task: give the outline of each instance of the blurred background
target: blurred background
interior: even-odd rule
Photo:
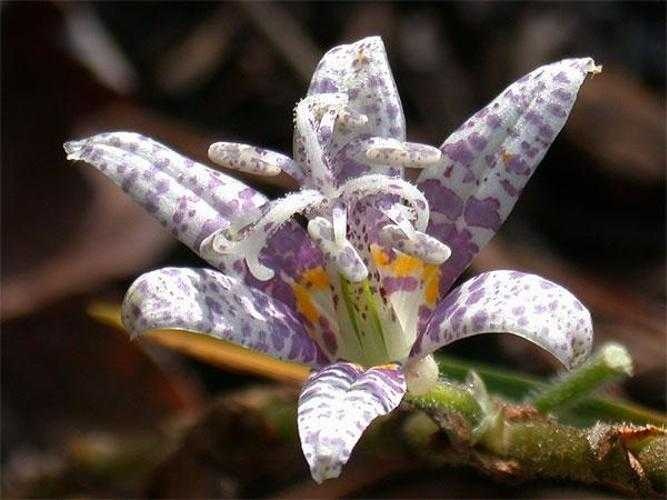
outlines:
[[[660,2],[503,3],[485,2],[421,3],[302,3],[2,2],[2,34],[2,488],[4,497],[49,496],[287,496],[499,497],[508,496],[589,496],[594,493],[563,484],[498,485],[467,469],[413,469],[401,463],[372,470],[361,465],[343,481],[314,487],[297,445],[273,441],[229,409],[229,400],[243,388],[280,384],[239,370],[222,370],[154,345],[129,341],[124,334],[91,318],[86,311],[95,300],[119,303],[128,284],[140,273],[167,265],[203,264],[95,170],[66,162],[62,142],[115,128],[143,132],[206,164],[207,145],[217,140],[236,140],[287,152],[291,149],[292,108],[305,93],[315,63],[328,48],[372,34],[382,35],[403,103],[411,140],[437,145],[463,121],[521,75],[542,64],[570,56],[592,56],[605,72],[586,82],[567,125],[547,155],[502,231],[475,260],[465,277],[485,270],[507,268],[536,272],[571,289],[593,312],[597,343],[613,339],[626,345],[636,360],[636,375],[612,391],[660,411],[665,405],[665,4]],[[535,348],[500,335],[462,341],[447,353],[543,376],[553,375],[556,366]],[[272,196],[289,187],[281,177],[269,184],[246,178]]]

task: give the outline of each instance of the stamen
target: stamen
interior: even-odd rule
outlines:
[[[343,277],[351,282],[360,282],[367,278],[368,274],[368,270],[357,251],[345,236],[335,235],[335,233],[341,229],[335,226],[340,225],[340,216],[334,216],[334,224],[322,217],[316,217],[309,221],[308,226],[308,231],[311,238],[318,246],[327,260],[334,265]]]
[[[424,231],[428,225],[429,215],[429,211],[428,204],[423,194],[416,186],[405,180],[380,174],[371,174],[351,179],[341,186],[338,190],[338,195],[346,201],[351,202],[375,195],[395,195],[406,201],[413,210],[414,226],[419,231]]]
[[[425,168],[434,166],[440,163],[442,156],[441,151],[435,147],[418,143],[398,141],[394,139],[380,138],[371,138],[365,154],[368,161],[374,164],[386,165],[395,167],[416,168]]]
[[[408,236],[403,229],[397,225],[390,224],[383,227],[380,233],[380,237],[383,243],[404,253],[418,258],[429,264],[443,264],[451,255],[451,250],[447,245],[432,237],[422,232],[414,231],[412,236]]]
[[[335,241],[340,243],[346,239],[347,227],[347,209],[343,204],[337,203],[332,210],[333,232]]]
[[[410,208],[395,202],[389,209],[380,209],[384,215],[398,226],[409,239],[415,238],[416,232],[410,220],[415,217],[414,216]]]
[[[356,130],[365,127],[368,123],[368,116],[358,112],[346,105],[340,109],[338,115],[338,124],[343,128],[347,130]]]
[[[255,147],[241,144],[225,142],[218,142],[213,144],[209,148],[209,158],[214,162],[223,167],[248,173],[266,176],[274,176],[280,174],[281,170],[278,166],[268,162],[263,159],[260,152]]]
[[[311,97],[307,97],[299,102],[296,108],[295,142],[303,142],[302,146],[296,148],[295,155],[299,152],[305,155],[302,160],[310,177],[310,185],[327,194],[331,194],[335,186],[333,175],[328,164],[328,159],[320,141],[318,113],[320,109],[317,102]]]
[[[258,279],[264,281],[270,279],[274,276],[274,272],[259,262],[259,254],[266,244],[267,240],[286,222],[295,214],[305,212],[322,204],[326,200],[322,194],[314,190],[301,190],[263,205],[261,212],[256,219],[248,223],[247,219],[237,221],[227,228],[216,231],[204,240],[201,245],[201,252],[205,254],[212,251],[217,253],[228,254],[233,253],[244,257],[251,273]]]
[[[213,162],[225,168],[263,176],[272,176],[279,175],[282,170],[300,183],[305,177],[300,166],[289,157],[276,152],[243,144],[228,142],[216,142],[209,147],[208,155]]]

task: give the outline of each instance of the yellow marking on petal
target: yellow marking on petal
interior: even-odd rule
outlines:
[[[313,301],[309,291],[302,285],[294,283],[292,287],[296,300],[297,310],[302,314],[314,325],[318,324],[318,322],[320,315]]]
[[[404,277],[413,275],[423,270],[424,263],[421,259],[405,254],[398,254],[391,267],[393,274],[397,277]]]
[[[390,261],[390,256],[385,252],[377,245],[371,245],[371,254],[374,263],[378,266],[383,266],[387,265]]]
[[[427,304],[432,307],[435,306],[439,293],[440,270],[438,265],[431,264],[429,265],[425,265],[422,274],[422,279],[424,283],[424,296]]]
[[[505,164],[509,164],[515,155],[509,153],[504,149],[502,149],[501,152],[501,159]]]
[[[322,266],[318,266],[303,273],[299,281],[304,284],[307,288],[311,288],[317,290],[326,289],[330,283],[329,276],[325,270]]]

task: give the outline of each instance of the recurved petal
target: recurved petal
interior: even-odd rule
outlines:
[[[354,43],[338,46],[328,51],[322,58],[313,75],[307,95],[335,93],[348,94],[350,107],[355,111],[367,116],[370,134],[374,136],[389,137],[401,140],[405,140],[405,121],[399,96],[387,58],[384,45],[380,37],[375,36],[365,38]]]
[[[175,152],[150,138],[131,132],[112,132],[97,135],[82,140],[65,143],[65,148],[69,159],[86,161],[118,185],[180,240],[197,253],[203,240],[215,231],[229,226],[231,222],[253,216],[266,201],[264,196],[236,179],[204,166]],[[224,268],[224,264],[209,258],[210,263]]]
[[[430,234],[448,245],[452,250],[452,256],[441,268],[440,290],[444,294],[477,253],[496,232],[508,216],[521,191],[566,121],[586,74],[600,71],[591,58],[565,60],[538,68],[511,85],[488,105],[470,118],[441,145],[443,159],[440,165],[423,170],[417,182],[429,201],[431,214]]]
[[[346,362],[338,362],[313,372],[303,388],[298,402],[298,424],[303,452],[309,464],[313,478],[318,484],[326,479],[338,477],[344,464],[348,461],[352,450],[364,431],[375,418],[388,413],[398,406],[406,390],[405,378],[400,366],[396,364],[372,368],[366,371],[361,366]]]
[[[316,367],[326,363],[327,359],[319,348],[306,332],[300,320],[287,305],[255,289],[246,286],[237,279],[209,269],[177,268],[165,268],[144,274],[135,281],[126,294],[122,309],[122,317],[125,327],[134,335],[157,329],[182,329],[207,335],[239,344],[245,347],[285,360],[303,363]]]
[[[590,313],[577,298],[564,288],[538,276],[514,271],[493,271],[478,275],[451,292],[437,307],[426,327],[419,335],[412,349],[411,358],[418,358],[459,339],[483,333],[504,332],[515,334],[536,344],[551,353],[568,368],[574,367],[586,358],[591,349],[593,333]]]
[[[274,280],[259,282],[248,272],[243,255],[231,254],[220,255],[201,248],[201,243],[215,232],[243,222],[251,223],[268,203],[266,197],[238,180],[189,159],[151,139],[133,132],[113,132],[100,134],[86,139],[66,143],[65,148],[69,159],[86,161],[118,185],[184,243],[214,266],[231,276],[235,276],[290,304],[294,302],[292,290],[286,281],[297,280],[304,273],[321,266],[323,262],[320,252],[314,246],[303,229],[293,222],[285,223],[280,232],[271,237],[260,255],[260,262],[272,269],[281,269]]]

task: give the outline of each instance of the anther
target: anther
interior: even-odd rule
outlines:
[[[265,176],[275,176],[281,173],[281,169],[278,163],[283,158],[277,158],[277,156],[284,156],[248,145],[226,142],[216,142],[209,147],[208,155],[211,160],[220,166],[242,172]]]
[[[443,264],[451,255],[451,249],[447,245],[432,237],[424,233],[418,231],[414,231],[412,236],[408,237],[401,227],[397,225],[390,224],[383,227],[380,233],[380,239],[384,244],[400,251],[404,253],[418,258],[429,264]]]
[[[413,168],[424,168],[437,165],[441,160],[442,154],[439,149],[431,146],[418,143],[398,141],[394,139],[380,138],[371,138],[365,153],[367,160],[374,164],[387,165],[396,167]]]

